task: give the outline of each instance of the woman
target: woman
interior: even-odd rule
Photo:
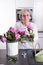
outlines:
[[[31,48],[29,49],[33,48],[32,49],[36,47],[35,46],[38,40],[38,34],[36,25],[34,23],[30,22],[32,18],[31,16],[31,12],[29,10],[25,9],[21,11],[20,15],[20,19],[21,21],[16,23],[16,28],[21,28],[19,29],[28,31],[27,28],[27,26],[32,25],[33,29],[34,37],[34,43],[32,45],[32,42],[27,41],[26,44],[19,44],[19,47],[17,48],[22,49],[26,49]],[[33,47],[33,46],[34,46],[35,47]]]

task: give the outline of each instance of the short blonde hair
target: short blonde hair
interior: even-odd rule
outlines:
[[[22,13],[26,11],[30,13],[31,18],[32,20],[32,14],[31,10],[27,9],[22,9],[20,12],[19,17],[21,21]]]

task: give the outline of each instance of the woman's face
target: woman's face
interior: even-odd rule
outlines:
[[[31,18],[30,13],[28,11],[24,11],[22,14],[21,19],[23,24],[25,24],[29,22]]]

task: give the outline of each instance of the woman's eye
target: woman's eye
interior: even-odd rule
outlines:
[[[26,15],[21,16],[23,17],[30,16],[28,14]]]
[[[22,17],[25,17],[25,15],[22,15]]]
[[[25,17],[25,15],[22,16]]]
[[[28,14],[27,16],[29,16]]]

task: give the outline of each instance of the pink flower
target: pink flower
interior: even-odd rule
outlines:
[[[12,27],[10,27],[9,30],[10,31],[14,33],[15,31],[16,30]]]
[[[25,31],[25,35],[28,35],[29,34],[28,31]]]
[[[25,31],[21,31],[21,35],[25,35]]]
[[[3,36],[1,39],[1,40],[3,43],[6,42],[7,39]]]
[[[16,29],[16,33],[20,33],[18,34],[23,35],[25,34],[25,31],[20,29]]]
[[[20,38],[20,34],[15,34],[16,40]]]
[[[30,25],[26,27],[30,30],[32,30],[33,26],[30,24]]]
[[[16,31],[17,33],[22,31],[22,30],[17,28]]]

